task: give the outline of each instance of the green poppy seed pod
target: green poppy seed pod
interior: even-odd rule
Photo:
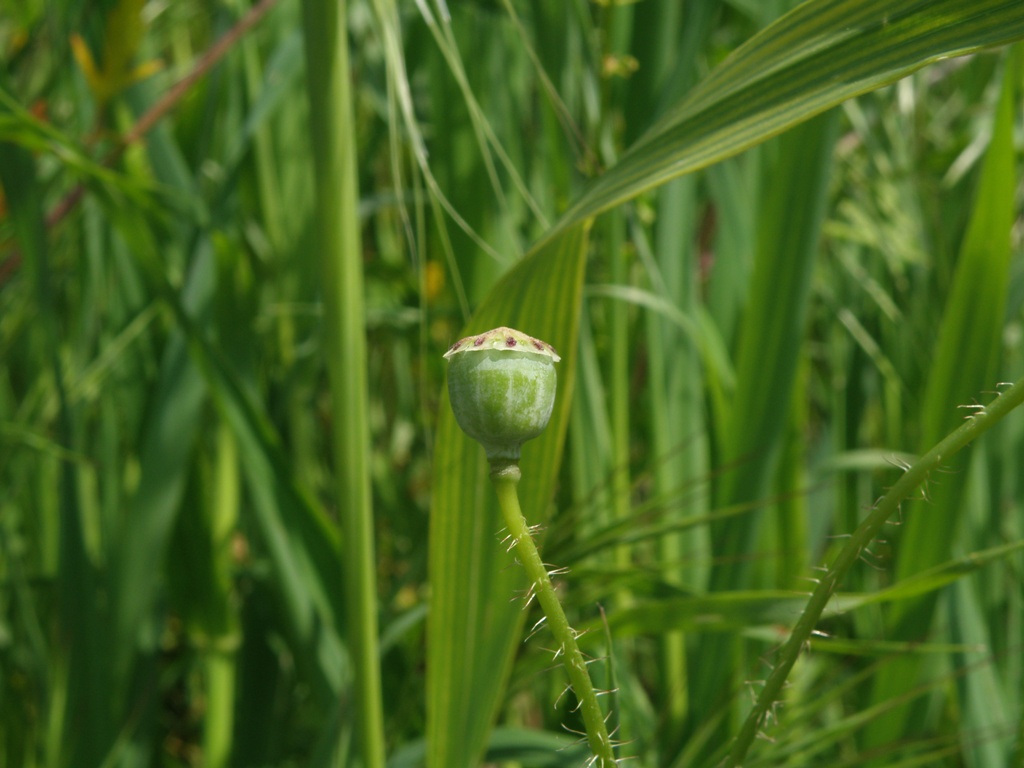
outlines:
[[[548,423],[554,404],[557,380],[554,363],[561,358],[550,345],[511,328],[501,327],[482,334],[465,338],[454,344],[444,356],[448,361],[448,386],[451,404],[458,424],[468,435],[482,444],[490,462],[518,462],[522,444],[540,434]]]

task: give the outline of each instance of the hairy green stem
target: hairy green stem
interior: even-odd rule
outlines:
[[[548,571],[540,556],[521,511],[517,491],[520,475],[518,465],[510,462],[494,462],[491,475],[505,522],[519,558],[528,576],[532,590],[539,602],[546,617],[547,623],[558,643],[558,652],[568,673],[571,685],[579,701],[590,747],[597,759],[595,765],[601,768],[610,768],[617,765],[602,711],[582,654],[577,645],[575,632],[570,626],[552,585]]]
[[[986,407],[971,411],[965,423],[937,444],[909,468],[878,503],[852,535],[821,578],[779,655],[779,660],[766,682],[754,706],[733,743],[725,766],[737,766],[741,764],[768,711],[778,699],[784,684],[802,649],[809,640],[814,629],[830,599],[849,570],[904,500],[928,479],[930,473],[939,468],[942,463],[993,426],[1024,401],[1024,377],[1011,387],[1004,390]]]

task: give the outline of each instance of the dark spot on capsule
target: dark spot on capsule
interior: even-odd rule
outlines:
[[[485,335],[481,335],[481,336],[476,337],[473,342],[474,346],[480,346],[484,343],[485,339]]]
[[[536,349],[542,351],[544,351],[544,344],[540,341],[536,339],[533,339],[533,344]]]
[[[449,352],[452,352],[458,349],[462,343],[461,339],[460,341],[455,342],[449,349]]]
[[[511,336],[506,336],[506,347],[515,347],[517,343],[516,339]]]

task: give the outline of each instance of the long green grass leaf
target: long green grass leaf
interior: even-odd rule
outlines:
[[[351,717],[355,722],[357,760],[366,768],[383,768],[385,761],[383,714],[378,636],[375,541],[369,470],[368,388],[362,255],[360,234],[357,162],[349,64],[347,2],[303,1],[303,12],[316,196],[315,232],[321,273],[331,393],[335,419],[332,432],[337,496],[342,527],[345,622],[345,635],[354,673],[354,685]]]
[[[895,81],[933,61],[1015,41],[1024,35],[1024,8],[1013,0],[984,0],[967,4],[954,0],[940,2],[861,0],[813,0],[806,2],[739,48],[653,127],[572,205],[550,232],[575,224],[676,176],[705,167],[763,141],[846,100]]]

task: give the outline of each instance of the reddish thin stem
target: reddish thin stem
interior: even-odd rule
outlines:
[[[216,65],[248,31],[253,28],[280,0],[260,0],[226,33],[200,57],[190,72],[168,89],[142,116],[101,162],[107,166],[112,165],[130,145],[139,141],[163,118],[175,107],[194,85]],[[86,189],[83,183],[78,183],[58,202],[46,217],[47,226],[52,228],[73,210],[84,196]],[[20,267],[22,259],[21,252],[16,249],[0,264],[0,286],[6,283]]]

